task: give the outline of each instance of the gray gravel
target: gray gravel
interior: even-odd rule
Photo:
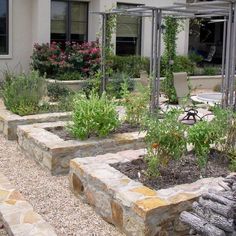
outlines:
[[[11,182],[16,188],[22,192],[25,197],[33,206],[36,212],[37,212],[48,222],[54,227],[58,235],[59,236],[115,236],[121,236],[121,234],[111,225],[107,223],[98,215],[94,211],[91,207],[83,203],[70,192],[68,185],[68,176],[58,177],[52,177],[49,173],[45,171],[38,165],[34,161],[27,158],[18,150],[16,142],[8,141],[0,134],[0,170]]]
[[[8,236],[8,235],[3,225],[3,223],[0,218],[0,236]]]

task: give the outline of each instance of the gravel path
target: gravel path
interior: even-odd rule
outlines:
[[[68,176],[58,177],[53,177],[32,160],[26,158],[17,148],[16,142],[8,141],[0,134],[0,171],[15,185],[17,189],[21,191],[25,197],[33,206],[36,211],[48,222],[54,227],[58,235],[59,236],[121,236],[121,234],[111,225],[102,220],[89,205],[84,204],[71,193],[68,186]],[[2,235],[0,231],[0,236]]]
[[[8,235],[3,226],[3,223],[0,219],[0,236],[8,236]]]

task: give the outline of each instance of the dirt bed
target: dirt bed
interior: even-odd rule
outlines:
[[[140,159],[135,160],[131,162],[125,163],[118,163],[111,165],[113,167],[121,172],[130,178],[138,181],[142,183],[146,186],[156,190],[168,188],[176,185],[190,183],[197,181],[200,177],[202,172],[200,170],[197,164],[196,159],[193,153],[190,153],[179,161],[171,161],[166,168],[162,168],[160,171],[160,176],[154,177],[150,177],[147,173],[147,165],[145,161],[144,162],[144,157],[140,157]],[[216,151],[212,151],[210,155],[206,173],[205,177],[223,177],[227,176],[230,172],[228,168],[229,164],[227,158],[227,157]]]
[[[95,212],[91,207],[83,203],[80,199],[76,198],[69,188],[69,183],[68,176],[52,176],[46,171],[38,165],[33,160],[26,158],[22,152],[18,150],[16,142],[8,141],[0,134],[0,172],[4,174],[9,180],[24,196],[32,205],[35,211],[41,215],[46,221],[54,227],[58,236],[121,236],[121,234],[111,225],[107,223],[99,216]]]
[[[55,128],[46,128],[46,130],[58,136],[62,139],[66,141],[69,140],[76,140],[76,138],[72,136],[72,135],[68,130],[66,127],[57,127]],[[127,123],[124,123],[114,131],[110,134],[126,133],[131,132],[136,132],[140,130],[139,127],[135,126],[133,126]],[[93,135],[90,137],[93,138],[97,136]]]

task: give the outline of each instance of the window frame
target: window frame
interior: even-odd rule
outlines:
[[[69,42],[73,41],[71,39],[71,27],[72,23],[71,19],[71,11],[72,3],[82,3],[87,5],[87,11],[86,24],[87,22],[86,31],[86,36],[85,34],[86,40],[85,39],[86,43],[88,40],[89,22],[89,2],[85,1],[67,0],[51,0],[51,4],[53,2],[63,2],[67,3],[66,22],[66,28],[65,35],[66,33],[66,38],[65,42],[69,41]],[[55,41],[55,39],[52,39],[52,27],[50,30],[50,42]],[[52,19],[51,17],[50,22],[51,24]],[[52,5],[51,6],[52,8]]]
[[[7,45],[7,53],[3,54],[0,54],[0,59],[11,59],[12,57],[12,39],[13,41],[12,36],[12,0],[6,0],[7,2],[7,9],[6,22],[7,26],[6,29]]]
[[[143,20],[141,16],[140,19],[140,26],[139,30],[140,34],[140,42],[138,46],[138,53],[134,54],[135,55],[141,56],[142,55],[142,51],[140,50],[142,50],[143,36]],[[126,5],[136,7],[139,5],[143,5],[144,4],[129,3],[125,2],[127,3],[123,2],[117,2],[117,9],[119,5]],[[117,34],[116,36],[116,46],[117,44]],[[116,56],[117,54],[117,49],[115,50],[116,52]]]

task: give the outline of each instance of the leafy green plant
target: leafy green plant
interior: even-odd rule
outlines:
[[[203,71],[204,69],[204,75],[211,75],[209,76],[214,75],[215,75],[219,74],[219,68],[211,66],[208,66],[204,67]]]
[[[58,101],[61,97],[65,97],[70,95],[72,92],[68,89],[62,85],[59,84],[55,82],[56,83],[49,83],[47,86],[47,93],[51,101]]]
[[[211,147],[215,142],[216,140],[216,133],[212,124],[206,121],[201,121],[196,124],[189,129],[188,134],[188,141],[194,146],[194,150],[198,160],[198,164],[201,169],[207,166],[208,157],[210,153]]]
[[[96,93],[92,92],[88,99],[85,95],[81,95],[74,99],[72,121],[72,125],[69,126],[69,130],[74,137],[81,139],[86,139],[94,135],[94,136],[105,137],[119,126],[119,120],[115,105],[112,101],[108,99],[104,92],[100,98]]]
[[[125,73],[134,78],[139,78],[140,76],[140,71],[145,71],[149,72],[150,67],[149,69],[150,62],[148,58],[139,56],[112,56],[107,60],[110,62],[110,66],[114,72],[121,72]]]
[[[127,86],[128,91],[130,91],[134,90],[134,82],[135,81],[131,80],[130,76],[125,73],[119,72],[117,72],[112,74],[110,79],[109,80],[107,88],[107,93],[111,96],[116,98],[120,98],[122,97],[121,93],[122,89],[122,85],[125,83],[127,83],[128,88]]]
[[[213,145],[220,148],[226,149],[227,143],[226,139],[229,128],[230,128],[229,123],[229,118],[232,114],[230,110],[225,110],[217,107],[213,109],[214,118],[211,122],[203,121],[199,122],[193,126],[189,128],[188,133],[188,142],[193,145],[194,151],[198,160],[198,164],[201,169],[205,168],[206,171],[208,159],[212,146]]]
[[[82,73],[76,72],[67,72],[63,74],[59,74],[56,78],[58,80],[64,81],[75,80],[82,80],[83,78],[81,74]]]
[[[156,176],[160,174],[160,168],[166,167],[170,160],[179,160],[185,152],[187,144],[185,134],[186,126],[180,122],[178,122],[179,114],[180,116],[181,110],[173,109],[163,114],[163,119],[159,119],[155,116],[148,116],[144,121],[143,128],[147,133],[145,138],[148,152],[146,158],[147,163],[148,167],[148,174],[152,176]]]
[[[47,74],[45,75],[49,77],[54,78],[59,74],[63,74],[69,72],[78,72],[83,76],[81,77],[87,78],[91,74],[95,73],[100,68],[101,58],[101,53],[98,41],[94,42],[86,42],[82,44],[77,43],[73,42],[72,43],[68,42],[65,43],[64,47],[59,43],[53,42],[50,44],[41,44],[43,45],[35,44],[34,49],[31,58],[32,59],[31,64],[32,68],[39,71],[41,75]]]
[[[165,48],[164,54],[163,56],[163,60],[165,71],[165,79],[163,82],[164,93],[165,93],[171,103],[176,103],[178,102],[175,89],[174,88],[173,75],[175,62],[176,60],[176,51],[177,45],[176,41],[177,39],[177,35],[180,30],[181,25],[179,20],[173,17],[166,17],[165,20],[165,31],[163,37]]]
[[[127,122],[134,126],[140,125],[145,114],[148,110],[148,105],[150,94],[149,90],[139,85],[139,88],[137,92],[129,92],[129,88],[128,83],[123,83],[122,85],[122,89],[121,94],[123,98],[123,104],[125,108],[126,112],[126,116],[125,118]]]
[[[192,62],[196,64],[197,64],[203,61],[204,57],[203,59],[203,56],[200,55],[193,51],[191,52],[190,52],[188,56],[191,61]]]
[[[32,71],[28,74],[22,74],[15,76],[11,75],[11,76],[6,77],[5,81],[3,85],[3,93],[2,91],[4,103],[7,109],[8,109],[14,113],[23,116],[37,113],[39,109],[39,103],[43,96],[45,92],[44,77],[41,77],[37,71]]]

